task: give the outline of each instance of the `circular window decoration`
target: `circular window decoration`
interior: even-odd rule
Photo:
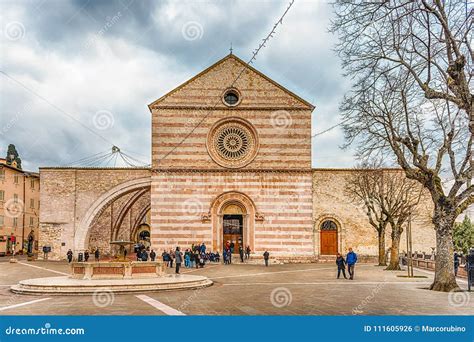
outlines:
[[[218,121],[209,132],[207,142],[207,149],[212,159],[217,163],[222,166],[230,168],[240,168],[250,163],[255,158],[258,148],[258,142],[257,133],[254,127],[248,122],[240,118],[229,118]]]
[[[237,89],[233,88],[230,88],[224,92],[222,99],[225,105],[232,107],[237,106],[240,102],[241,98],[240,94]]]

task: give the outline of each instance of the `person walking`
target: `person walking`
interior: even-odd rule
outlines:
[[[345,271],[345,266],[346,262],[343,256],[339,253],[337,253],[336,262],[338,270],[337,277],[339,280],[341,271],[345,279],[347,279],[347,277]]]
[[[172,268],[173,268],[173,263],[175,256],[173,251],[171,250],[170,249],[169,256],[169,267]]]
[[[185,266],[186,268],[190,268],[190,254],[189,250],[186,250],[185,254],[184,255]]]
[[[98,247],[95,251],[94,255],[95,257],[95,261],[98,262],[100,261],[100,252]]]
[[[155,261],[156,255],[156,254],[153,249],[152,249],[150,253],[150,257],[151,261]]]
[[[72,262],[73,254],[72,250],[70,248],[67,253],[67,257],[68,263],[71,263]]]
[[[245,251],[246,257],[246,259],[250,259],[250,256],[251,250],[249,245],[248,244]]]
[[[183,254],[180,250],[180,247],[178,246],[175,251],[175,262],[176,266],[175,271],[176,274],[180,274],[180,272],[179,272],[181,264],[183,260]]]
[[[352,248],[348,248],[349,251],[346,257],[346,262],[348,267],[349,277],[350,275],[349,279],[352,280],[354,279],[355,265],[357,261],[357,256],[355,252],[353,252]]]
[[[459,255],[456,251],[454,254],[454,272],[456,278],[457,276],[457,275],[460,263]]]
[[[90,256],[89,252],[87,249],[84,254],[85,263],[86,261],[87,263]]]
[[[269,261],[269,255],[270,255],[268,251],[265,251],[263,255],[265,263],[265,266],[268,267]]]
[[[244,263],[244,250],[242,246],[239,246],[239,252],[240,258],[242,263]]]

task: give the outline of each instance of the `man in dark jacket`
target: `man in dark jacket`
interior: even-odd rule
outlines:
[[[69,249],[67,253],[67,258],[69,264],[71,262],[73,257],[73,253],[71,249]]]
[[[244,250],[242,246],[239,246],[239,251],[240,257],[242,264],[244,261]]]
[[[88,250],[86,250],[84,254],[84,258],[85,262],[88,262],[90,255]]]
[[[176,267],[175,272],[176,274],[180,274],[179,270],[182,262],[183,260],[183,255],[181,251],[180,252],[180,247],[176,247],[175,256],[175,261]]]
[[[268,267],[269,257],[269,252],[267,251],[265,251],[263,255],[265,263],[265,266]]]
[[[341,271],[342,271],[344,278],[347,279],[347,277],[345,271],[345,266],[346,262],[343,256],[339,253],[337,253],[336,262],[338,268],[337,279],[339,279]]]
[[[354,273],[355,265],[357,261],[357,256],[355,252],[353,252],[352,248],[349,248],[349,251],[346,257],[346,261],[350,278],[348,279],[353,280],[354,278]]]
[[[98,262],[100,261],[100,253],[98,247],[95,251],[94,256],[95,254],[95,261]]]
[[[151,249],[150,256],[151,261],[155,261],[156,255],[156,254],[153,249],[152,251]]]

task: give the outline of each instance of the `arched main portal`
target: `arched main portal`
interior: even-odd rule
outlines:
[[[109,205],[119,198],[132,192],[144,189],[151,189],[151,178],[147,177],[148,178],[141,178],[125,182],[114,187],[103,194],[96,200],[93,203],[89,208],[77,226],[74,237],[74,248],[75,252],[85,251],[89,237],[91,226],[95,218],[99,216]]]
[[[320,255],[336,255],[338,251],[338,232],[337,225],[335,221],[331,219],[325,219],[320,226]]]
[[[212,222],[213,250],[222,251],[226,240],[234,241],[234,252],[238,252],[238,245],[240,244],[244,247],[248,245],[254,251],[254,236],[256,208],[254,203],[246,194],[235,191],[231,191],[222,194],[215,199],[211,205],[210,213],[212,218]]]

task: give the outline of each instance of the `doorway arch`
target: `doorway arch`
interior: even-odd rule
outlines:
[[[330,218],[325,218],[320,224],[320,255],[336,255],[338,252],[338,225],[334,219]]]
[[[216,251],[222,251],[224,239],[223,233],[224,215],[232,215],[233,212],[236,215],[241,215],[242,219],[242,241],[243,247],[249,245],[252,251],[254,251],[255,236],[255,216],[257,212],[254,202],[244,193],[236,191],[229,191],[217,196],[211,204],[209,212],[211,214],[212,228],[212,248]]]

